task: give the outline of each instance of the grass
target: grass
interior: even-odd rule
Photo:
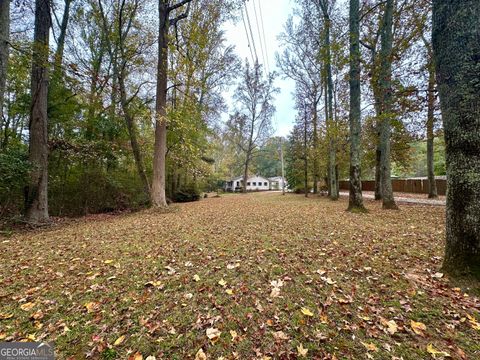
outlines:
[[[479,299],[469,287],[479,285],[463,282],[461,288],[440,273],[444,233],[444,207],[402,206],[400,211],[383,211],[378,203],[367,201],[368,214],[346,213],[347,199],[333,202],[323,198],[274,193],[260,193],[206,199],[196,203],[178,205],[170,212],[146,211],[128,215],[91,217],[37,231],[14,234],[0,239],[0,341],[43,340],[55,342],[58,359],[82,359],[88,355],[95,359],[124,359],[151,355],[159,359],[193,359],[201,348],[210,359],[288,359],[300,357],[303,349],[307,349],[306,359],[422,359],[443,357],[430,349],[448,353],[454,359],[480,359]],[[208,339],[206,329],[219,329],[221,336]],[[411,320],[425,324],[425,330],[415,333]]]

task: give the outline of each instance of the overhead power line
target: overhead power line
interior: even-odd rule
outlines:
[[[259,40],[263,64],[266,66],[266,61],[264,49],[264,44],[262,40],[262,38],[257,11],[255,3],[257,1],[253,0],[252,0],[254,11],[255,18],[257,29],[257,33]],[[266,68],[267,72],[269,71]]]
[[[253,48],[255,55],[255,61],[253,62],[258,62],[258,54],[256,49],[255,40],[253,34],[250,18],[248,11],[248,8],[246,4],[246,1],[244,1],[245,12],[246,14],[248,27],[250,32]]]
[[[261,3],[259,0],[258,4],[259,8],[259,12],[261,21],[261,26],[263,38],[264,46],[265,46],[266,62],[267,72],[270,72],[269,59],[268,51],[268,47],[266,41],[264,25],[262,9]]]
[[[248,47],[249,48],[253,63],[255,63],[255,59],[252,48],[250,41],[250,40],[246,24],[245,19],[243,13],[243,8],[241,11],[242,19],[244,26],[245,31],[247,39]]]

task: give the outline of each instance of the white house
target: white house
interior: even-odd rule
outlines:
[[[286,190],[288,186],[286,179],[285,179],[280,176],[275,176],[277,177],[272,177],[268,179],[270,182],[270,189],[273,190],[282,190],[284,186]]]
[[[257,175],[253,175],[255,176],[250,176],[247,180],[247,191],[261,191],[270,190],[270,182],[267,178]],[[241,191],[243,187],[243,176],[239,176],[225,182],[225,191],[233,192],[237,191]]]

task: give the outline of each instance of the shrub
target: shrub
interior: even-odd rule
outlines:
[[[11,215],[17,215],[22,211],[24,200],[24,190],[28,180],[28,176],[30,168],[26,151],[21,148],[12,148],[0,153],[0,219],[4,219],[7,213]]]
[[[173,199],[171,199],[175,202],[188,202],[197,201],[200,199],[201,195],[200,191],[197,186],[193,185],[189,185],[183,187],[177,191],[173,194]]]

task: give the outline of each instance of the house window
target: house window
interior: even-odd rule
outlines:
[[[236,184],[237,188],[239,185],[239,181],[237,181]]]
[[[256,182],[253,182],[253,186],[256,186]]]
[[[250,186],[250,182],[247,182],[247,186]]]
[[[267,182],[264,182],[264,186],[268,186]]]

